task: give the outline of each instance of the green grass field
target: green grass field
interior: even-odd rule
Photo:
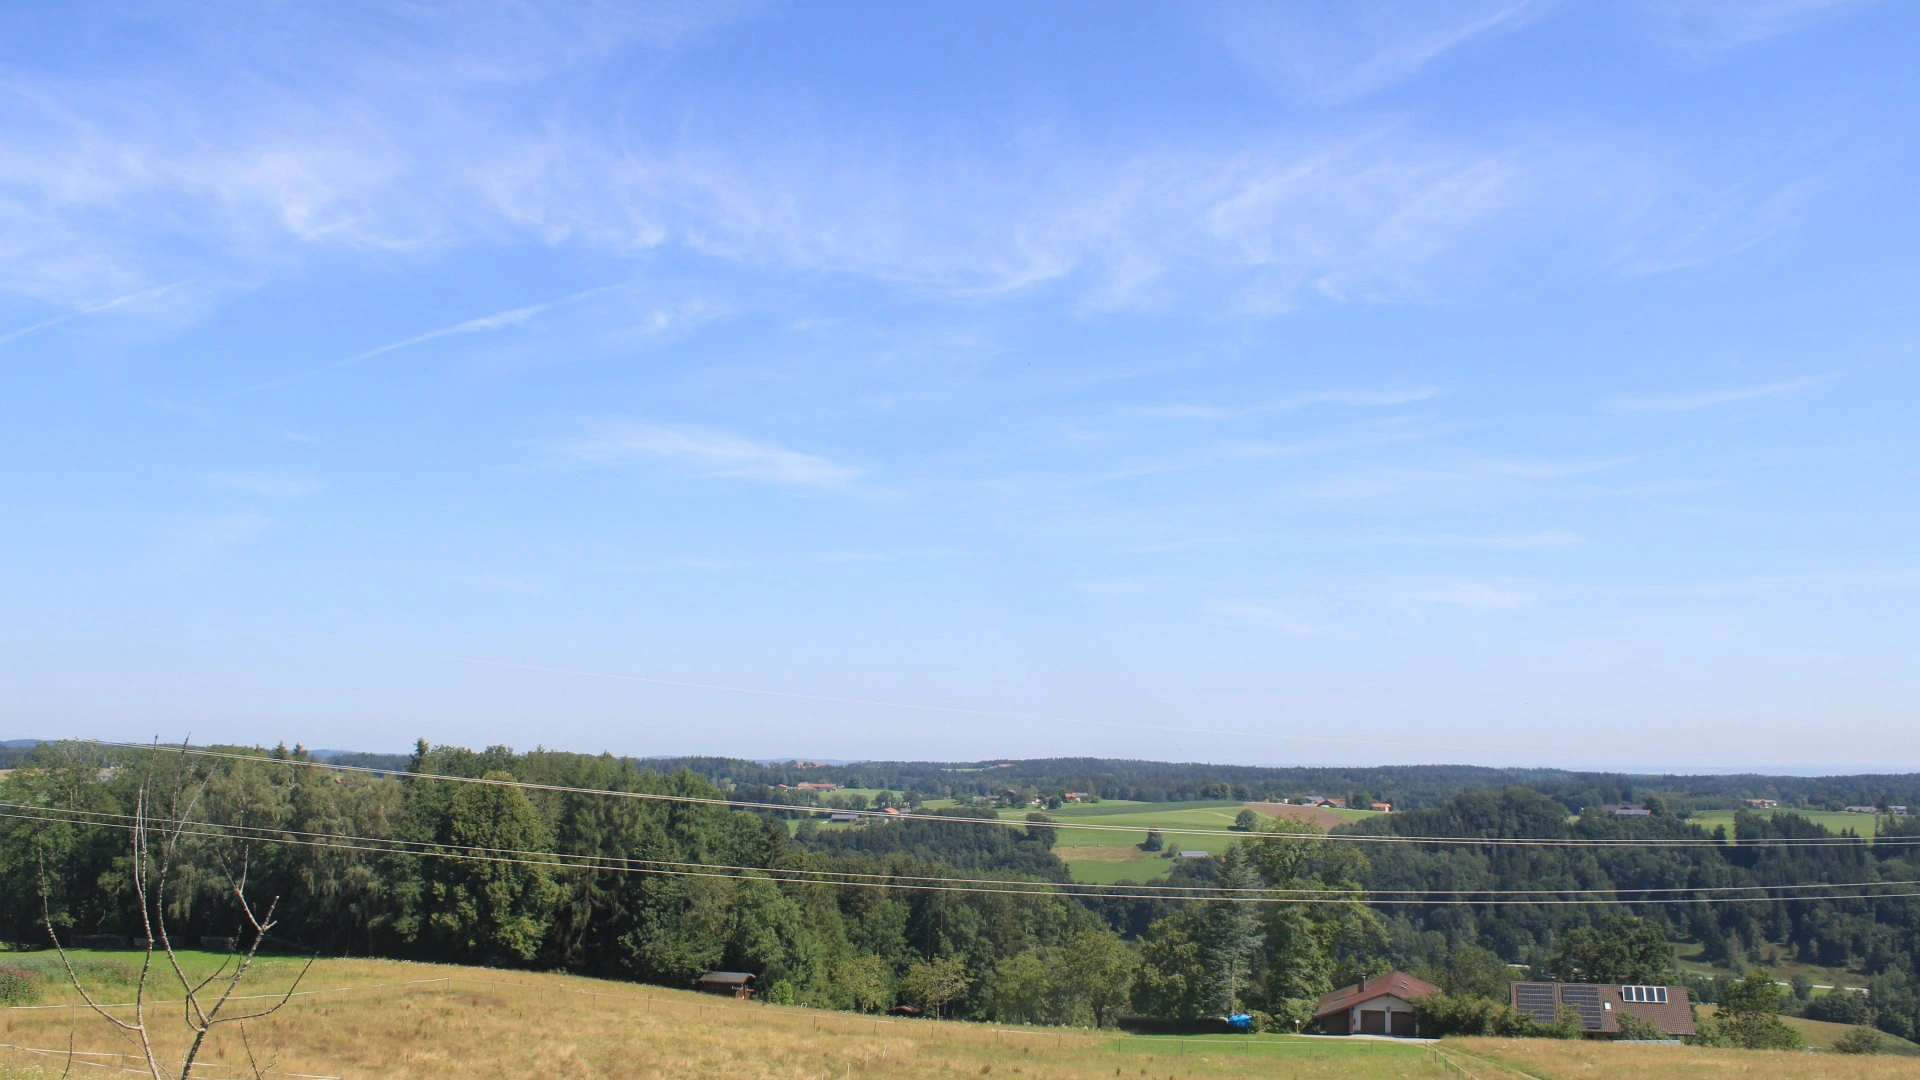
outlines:
[[[1780,809],[1756,812],[1778,814],[1793,813],[1824,827],[1836,835],[1850,829],[1864,839],[1873,839],[1879,816],[1844,812]],[[1710,831],[1717,825],[1724,825],[1731,836],[1736,810],[1695,811],[1688,820]]]
[[[1161,830],[1166,851],[1204,851],[1215,855],[1225,853],[1240,837],[1208,834],[1230,828],[1245,804],[1231,800],[1167,803],[1109,800],[1098,803],[1070,804],[1044,813],[1065,826],[1057,830],[1056,851],[1066,861],[1075,880],[1093,884],[1109,884],[1123,879],[1143,882],[1168,875],[1175,860],[1138,850],[1151,828]],[[1341,817],[1351,820],[1372,816],[1366,811],[1338,811]],[[1002,817],[1021,818],[1027,811],[1002,810]],[[1077,821],[1096,828],[1072,828]],[[1182,829],[1201,830],[1201,834],[1181,833]]]
[[[1175,860],[1139,850],[1150,829],[1160,829],[1167,851],[1204,851],[1214,855],[1225,853],[1239,837],[1211,834],[1231,827],[1245,804],[1232,800],[1157,803],[1123,800],[1105,800],[1096,803],[1068,804],[1049,810],[980,808],[976,813],[1011,821],[1023,820],[1028,813],[1041,812],[1063,825],[1056,832],[1055,848],[1077,882],[1108,885],[1123,880],[1143,882],[1168,876]],[[1330,810],[1342,820],[1358,820],[1375,815],[1368,811]],[[929,800],[923,806],[929,811],[957,806],[953,799]],[[831,824],[820,817],[822,829],[848,829],[870,827],[864,824]],[[870,789],[854,789],[871,796]],[[1200,830],[1198,835],[1180,830]],[[1075,822],[1089,827],[1074,828]]]

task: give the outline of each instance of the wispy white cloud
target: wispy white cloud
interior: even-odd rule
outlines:
[[[0,292],[86,303],[179,277],[182,268],[251,281],[318,253],[419,256],[507,243],[561,246],[624,260],[664,249],[696,253],[735,270],[851,274],[923,294],[980,299],[1058,288],[1083,310],[1183,309],[1261,318],[1306,304],[1426,301],[1469,290],[1493,268],[1584,260],[1580,273],[1631,273],[1735,249],[1752,238],[1732,223],[1677,248],[1633,241],[1694,220],[1745,221],[1780,188],[1712,192],[1690,171],[1697,155],[1600,132],[1553,128],[1470,134],[1364,119],[1327,131],[1278,124],[1222,140],[928,139],[851,116],[824,130],[818,116],[779,109],[614,110],[579,97],[600,65],[692,40],[742,12],[729,7],[630,18],[625,7],[510,5],[475,14],[416,4],[360,34],[293,10],[265,41],[210,16],[171,29],[221,57],[188,78],[0,75],[0,251]],[[1411,76],[1451,52],[1527,24],[1551,5],[1500,0],[1463,9],[1412,5],[1355,16],[1357,46],[1332,51],[1299,34],[1305,52],[1341,56],[1313,80],[1334,96],[1362,94]],[[453,335],[496,331],[541,314],[535,304],[364,349],[359,360]],[[520,108],[501,108],[503,86]]]
[[[1826,380],[1827,376],[1807,376],[1786,380],[1684,394],[1614,398],[1611,405],[1621,411],[1668,413],[1687,412],[1741,403],[1796,395]]]
[[[1289,637],[1339,640],[1352,639],[1353,632],[1337,626],[1324,625],[1303,621],[1287,611],[1256,603],[1221,603],[1210,609],[1216,614],[1234,618]]]
[[[376,346],[337,360],[246,387],[233,392],[226,397],[238,397],[285,386],[328,371],[354,364],[383,355],[447,338],[496,332],[521,327],[546,312],[608,291],[606,287],[595,287],[556,300],[518,307],[466,320]]]
[[[1244,406],[1219,406],[1182,403],[1130,406],[1123,410],[1126,414],[1154,419],[1206,421],[1225,421],[1257,415],[1286,412],[1321,404],[1343,405],[1357,407],[1390,407],[1428,400],[1440,393],[1435,387],[1422,386],[1402,388],[1366,390],[1335,390],[1304,393]]]
[[[1146,575],[1074,582],[1071,587],[1074,591],[1089,595],[1107,597],[1133,596],[1156,592],[1165,588],[1172,579],[1162,576]]]
[[[830,565],[880,564],[952,558],[960,556],[964,552],[949,548],[912,548],[897,550],[858,550],[819,552],[810,557],[813,562]]]
[[[1800,30],[1847,11],[1868,6],[1878,0],[1645,0],[1640,7],[1655,29],[1655,36],[1669,45],[1701,55],[1746,46]]]
[[[241,511],[225,513],[181,514],[170,517],[161,522],[156,531],[171,557],[187,564],[203,563],[254,543],[276,525],[274,518],[256,512]]]
[[[1549,529],[1526,533],[1450,536],[1418,536],[1393,538],[1386,542],[1401,545],[1475,549],[1553,551],[1570,549],[1586,542],[1580,534],[1564,529]]]
[[[105,301],[84,306],[76,310],[42,320],[0,335],[0,346],[4,346],[29,335],[80,319],[131,307],[138,307],[160,298],[178,288],[178,282],[122,295]]]
[[[862,476],[864,470],[773,443],[756,440],[729,432],[699,427],[628,422],[603,425],[588,435],[555,444],[554,449],[574,461],[591,466],[618,466],[645,459],[675,462],[703,475],[757,480],[785,486],[822,488],[842,486]]]
[[[1467,46],[1526,26],[1556,7],[1554,0],[1485,0],[1447,5],[1372,0],[1321,7],[1256,3],[1237,6],[1219,24],[1220,40],[1233,56],[1280,91],[1321,104],[1337,104],[1374,94],[1412,79],[1443,56]]]
[[[324,485],[318,478],[304,475],[274,472],[248,471],[225,471],[207,474],[204,479],[211,486],[238,493],[280,499],[294,498],[315,492]]]
[[[1478,581],[1460,580],[1398,592],[1394,598],[1400,606],[1415,610],[1432,606],[1451,606],[1483,611],[1516,609],[1532,605],[1538,598],[1534,592]]]
[[[461,573],[449,575],[446,580],[451,584],[483,591],[533,598],[544,598],[551,595],[551,589],[543,582],[529,578],[494,574],[468,574]]]

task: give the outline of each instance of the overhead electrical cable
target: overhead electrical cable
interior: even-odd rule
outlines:
[[[632,864],[704,869],[818,875],[823,877],[937,882],[997,880],[1003,883],[1051,888],[1062,884],[1075,888],[1118,891],[1113,895],[1189,892],[1196,889],[1227,893],[1325,894],[1349,891],[1342,887],[1295,888],[1158,885],[1147,883],[1102,884],[928,876],[787,867],[747,866],[608,855],[577,854],[321,832],[276,827],[236,825],[207,821],[147,817],[147,822],[166,829],[178,826],[194,826],[196,836],[217,836],[239,840],[271,840],[284,836],[388,846],[393,854],[425,854],[441,848],[556,860],[587,870],[617,869]],[[1920,879],[1826,883],[1799,883],[1768,885],[1681,886],[1536,889],[1369,889],[1368,895],[1468,896],[1702,893],[1914,886],[1920,886]],[[76,820],[76,824],[109,824],[141,820],[134,815],[0,802],[0,809],[54,815],[43,820],[110,819],[114,821]],[[1250,839],[1295,837],[1311,841],[1319,838],[1308,834],[1248,834]]]
[[[769,881],[777,883],[920,891],[1100,898],[1146,898],[1135,894],[1102,892],[1110,886],[981,877],[918,877],[903,879],[888,875],[846,874],[857,881],[791,876],[798,873],[834,873],[786,868],[615,859],[592,863],[572,861],[583,857],[540,852],[519,852],[466,845],[424,845],[417,851],[384,846],[388,842],[352,843],[287,836],[237,836],[218,825],[211,829],[187,828],[177,822],[178,835],[209,839],[246,840],[281,845],[567,869],[660,876]],[[1366,906],[1426,906],[1449,905],[1490,906],[1628,906],[1636,904],[1775,902],[1798,900],[1866,900],[1920,896],[1920,892],[1885,892],[1787,897],[1775,896],[1692,896],[1625,899],[1616,894],[1643,890],[1556,890],[1473,893],[1403,890],[1382,899],[1359,889],[1221,889],[1200,885],[1183,892],[1175,885],[1157,899],[1294,904],[1336,903]],[[1699,892],[1896,887],[1920,884],[1918,880],[1774,886],[1735,886],[1702,888]],[[13,810],[0,812],[0,818],[73,824],[70,818],[12,811],[49,809],[8,804]],[[84,824],[127,831],[141,828],[137,822],[85,822]],[[1515,894],[1552,896],[1548,899],[1518,899]],[[149,820],[148,826],[173,832],[163,824]],[[1609,899],[1589,894],[1601,892],[1617,893]]]

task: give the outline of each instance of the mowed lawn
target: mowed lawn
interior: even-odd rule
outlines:
[[[1864,839],[1871,839],[1876,835],[1877,815],[1822,811],[1775,809],[1770,811],[1751,811],[1755,813],[1782,814],[1796,814],[1827,829],[1836,835],[1849,829]],[[1724,825],[1731,837],[1734,825],[1735,810],[1695,811],[1688,820],[1710,831],[1717,825]]]
[[[546,1077],[792,1078],[1013,1076],[1070,1080],[1145,1076],[1201,1079],[1257,1076],[1437,1080],[1452,1075],[1423,1046],[1287,1036],[1130,1037],[1078,1029],[1041,1029],[874,1017],[744,1002],[681,991],[567,976],[373,960],[324,960],[315,965],[299,998],[271,1017],[248,1023],[248,1039],[271,1075],[500,1080]],[[0,1044],[65,1051],[71,1040],[82,1061],[119,1070],[129,1045],[111,1025],[80,1008],[0,1009]],[[124,968],[138,963],[139,954],[80,952],[85,977],[108,999],[129,1000]],[[0,1077],[49,1080],[61,1074],[64,1060],[0,1049]],[[241,1076],[247,1053],[231,1027],[207,1047],[208,1076]],[[176,1009],[163,1006],[148,1012],[157,1041],[171,1054],[184,1044]],[[298,964],[279,958],[263,961],[251,993],[286,987]],[[204,972],[219,960],[209,954],[189,954],[189,964]],[[72,993],[53,987],[43,1000],[69,1006]],[[72,1075],[109,1075],[106,1068],[77,1068]],[[39,955],[7,955],[39,966]]]

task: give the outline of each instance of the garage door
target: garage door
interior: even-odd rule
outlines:
[[[1393,1012],[1391,1016],[1390,1026],[1392,1035],[1399,1037],[1414,1037],[1415,1031],[1414,1014],[1407,1012]]]
[[[1378,1010],[1362,1010],[1360,1014],[1361,1023],[1360,1034],[1386,1034],[1386,1012]]]

